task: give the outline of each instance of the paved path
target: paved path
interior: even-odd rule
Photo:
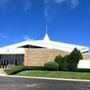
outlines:
[[[76,81],[70,81],[56,80],[48,80],[44,79],[46,80],[41,79],[37,79],[25,78],[9,77],[0,76],[0,90],[90,90],[90,82],[86,82]]]

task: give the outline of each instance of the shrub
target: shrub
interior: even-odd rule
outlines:
[[[59,69],[59,65],[55,62],[48,62],[44,64],[45,69],[48,70],[58,70]]]
[[[83,57],[80,51],[75,48],[68,57],[67,59],[68,65],[68,70],[71,71],[76,71],[77,67],[77,65],[80,59],[83,59]]]
[[[59,67],[59,70],[62,70],[67,71],[68,70],[67,65],[68,67],[67,59],[68,55],[67,55],[64,57],[63,57],[59,55],[57,57],[56,55],[55,62],[58,63]]]
[[[59,66],[59,70],[62,70],[63,66],[64,59],[63,58],[61,55],[57,55],[59,56],[56,56],[55,61]]]
[[[67,60],[68,56],[67,54],[64,58],[63,56],[63,61],[62,70],[64,71],[68,71],[68,64]]]
[[[20,65],[16,66],[12,66],[14,67],[10,66],[8,67],[10,68],[5,69],[5,71],[8,75],[12,75],[24,70],[26,70],[26,68],[24,66]]]
[[[29,70],[44,70],[44,66],[26,66],[26,69]]]
[[[80,69],[80,68],[75,71],[80,72],[89,72],[90,74],[90,69]]]

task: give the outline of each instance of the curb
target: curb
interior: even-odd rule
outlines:
[[[23,79],[27,78],[32,79],[37,79],[50,80],[56,80],[60,81],[58,80],[64,81],[68,81],[81,82],[90,82],[90,80],[86,80],[78,79],[71,79],[59,78],[54,78],[42,77],[38,77],[26,76],[22,76],[10,75],[4,75],[0,74],[0,76],[4,77],[8,77],[19,78],[25,78]]]

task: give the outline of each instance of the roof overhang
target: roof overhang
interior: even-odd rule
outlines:
[[[21,48],[12,48],[14,49],[11,48],[9,49],[0,49],[0,54],[25,54],[25,49]]]
[[[88,52],[89,50],[89,48],[84,46],[77,45],[65,43],[53,41],[49,40],[50,41],[40,40],[28,40],[14,44],[3,47],[1,48],[4,49],[8,49],[19,48],[26,45],[29,45],[41,47],[51,49],[55,49],[67,52],[72,52],[73,49],[76,48],[82,52],[83,53],[84,52]],[[23,51],[22,50],[22,52],[23,52]]]

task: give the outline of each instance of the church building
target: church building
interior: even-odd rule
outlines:
[[[27,40],[13,44],[3,47],[0,48],[0,68],[3,67],[3,68],[6,67],[11,64],[12,65],[18,65],[33,66],[43,66],[44,64],[45,63],[49,61],[53,61],[54,59],[57,55],[61,55],[63,56],[69,54],[71,52],[72,52],[73,49],[76,48],[81,51],[81,52],[84,56],[85,54],[87,55],[88,51],[89,53],[89,48],[84,46],[77,45],[71,44],[60,42],[52,41],[49,37],[47,33],[46,33],[43,39],[41,40]],[[88,57],[86,56],[85,60]]]

